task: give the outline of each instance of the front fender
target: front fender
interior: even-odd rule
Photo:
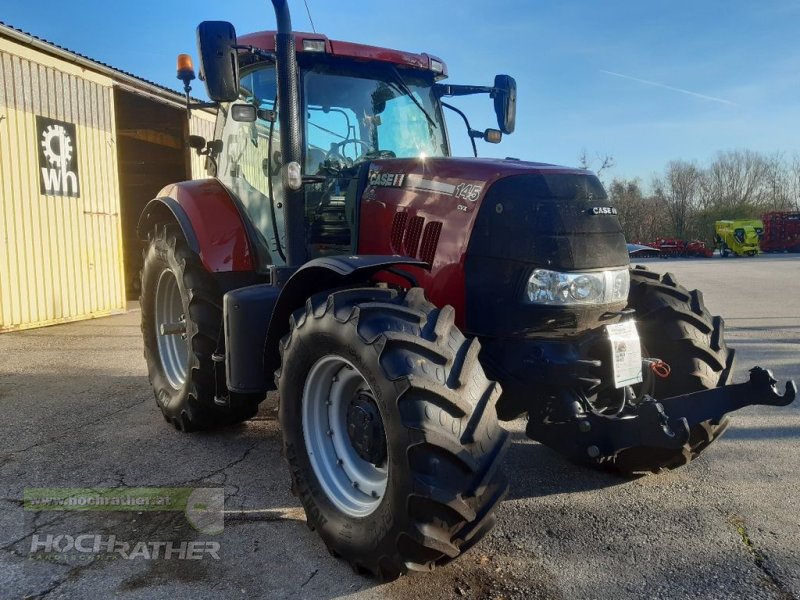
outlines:
[[[375,274],[398,265],[408,265],[430,269],[427,263],[413,258],[394,255],[373,255],[371,256],[343,256],[319,258],[306,263],[291,276],[284,286],[272,312],[265,348],[265,365],[267,375],[272,373],[280,366],[279,343],[284,335],[289,332],[289,319],[293,311],[303,306],[308,298],[315,294],[323,291],[367,281]]]
[[[156,198],[148,203],[142,213],[137,228],[137,236],[145,241],[155,226],[174,221],[179,225],[190,248],[199,255],[204,267],[211,273],[253,271],[255,262],[253,248],[249,238],[245,218],[227,189],[217,179],[203,179],[172,184],[162,189]]]

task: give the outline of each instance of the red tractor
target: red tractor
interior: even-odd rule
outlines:
[[[267,391],[277,389],[284,448],[294,491],[330,551],[360,570],[386,579],[448,563],[479,541],[494,525],[493,512],[508,488],[500,463],[509,437],[498,421],[528,415],[527,434],[580,463],[632,473],[678,467],[695,457],[727,427],[726,413],[749,404],[787,405],[795,396],[793,383],[779,396],[767,371],[755,368],[748,383],[727,386],[734,358],[724,339],[722,318],[710,316],[700,293],[643,268],[631,268],[620,224],[597,177],[588,171],[509,159],[452,158],[443,110],[453,110],[464,120],[469,138],[495,142],[515,129],[516,84],[510,76],[498,75],[492,86],[447,85],[445,63],[434,56],[390,50],[292,32],[286,0],[274,0],[278,30],[239,37],[228,22],[204,22],[197,28],[202,77],[219,115],[213,141],[191,138],[190,144],[206,156],[210,179],[168,185],[142,212],[138,233],[147,245],[142,276],[141,318],[146,360],[157,403],[167,421],[184,431],[227,425],[253,417]],[[444,99],[486,93],[493,99],[499,129],[473,130],[466,115]],[[179,74],[187,86],[195,76],[183,57]]]

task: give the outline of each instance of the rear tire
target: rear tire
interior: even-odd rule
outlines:
[[[735,352],[727,347],[724,336],[724,320],[718,316],[712,316],[704,305],[702,293],[697,290],[690,291],[677,283],[675,276],[670,273],[662,275],[637,265],[631,272],[631,288],[628,307],[636,310],[637,326],[645,354],[664,360],[671,368],[670,376],[665,379],[655,378],[654,398],[666,398],[725,385],[731,375]],[[694,459],[728,427],[728,419],[724,417],[720,423],[706,421],[692,428],[688,446],[683,453],[654,448],[634,449],[620,453],[616,458],[615,467],[626,474],[676,468]]]
[[[141,327],[144,344],[144,355],[156,401],[166,420],[185,432],[232,424],[251,418],[257,413],[263,394],[232,395],[227,406],[215,404],[215,367],[212,356],[216,349],[222,326],[222,292],[213,277],[206,271],[197,255],[189,248],[177,227],[160,225],[156,229],[144,254],[144,264],[141,276]],[[167,321],[183,325],[186,333],[163,337],[159,327]]]
[[[481,539],[494,525],[494,510],[507,491],[507,481],[499,466],[508,441],[508,433],[498,425],[495,406],[501,388],[486,378],[478,360],[479,342],[466,340],[455,326],[452,306],[438,309],[426,300],[418,287],[405,294],[383,288],[360,288],[317,295],[292,316],[290,333],[281,341],[282,366],[275,376],[280,398],[279,416],[284,438],[284,453],[290,468],[293,492],[303,501],[309,527],[317,530],[331,553],[349,562],[356,571],[390,581],[410,570],[430,570],[457,557]],[[339,464],[350,478],[347,453],[320,459],[326,442],[310,430],[317,427],[304,411],[320,409],[335,424],[336,408],[309,406],[309,402],[320,402],[318,369],[328,368],[329,407],[339,405],[333,391],[340,382],[338,367],[342,376],[351,377],[353,368],[363,380],[358,389],[368,395],[375,407],[369,421],[381,419],[385,453],[370,467],[386,473],[380,493],[360,494],[338,484],[344,476],[321,469],[320,464]],[[342,429],[332,425],[328,435],[339,436]],[[351,449],[363,438],[348,436]]]

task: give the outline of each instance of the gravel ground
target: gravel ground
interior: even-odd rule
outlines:
[[[302,509],[289,492],[287,469],[280,455],[280,433],[275,418],[275,398],[269,397],[256,420],[223,431],[185,435],[166,425],[156,407],[145,376],[137,311],[120,316],[0,336],[0,409],[0,597],[241,598],[255,597],[432,599],[439,598],[800,598],[800,473],[794,460],[800,453],[800,405],[784,409],[750,408],[738,413],[729,432],[698,460],[680,470],[630,481],[570,465],[549,450],[524,438],[522,421],[508,424],[515,438],[505,463],[512,482],[510,494],[498,511],[498,526],[482,544],[447,568],[381,585],[352,573],[345,564],[329,556],[315,534],[305,527]],[[726,318],[729,342],[738,350],[735,381],[745,381],[748,367],[757,364],[772,368],[779,379],[800,375],[800,257],[772,256],[749,259],[646,260],[652,269],[673,271],[686,286],[702,288],[708,308]],[[225,532],[214,536],[194,530],[181,512],[92,512],[23,510],[23,488],[93,486],[225,487]],[[219,560],[205,554],[201,560],[109,559],[117,554],[31,553],[33,535],[112,535],[123,541],[219,541]]]

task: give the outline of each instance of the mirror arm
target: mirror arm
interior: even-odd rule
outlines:
[[[187,118],[191,118],[191,109],[216,108],[220,105],[215,102],[193,102],[190,94],[192,90],[191,82],[195,77],[194,72],[192,71],[188,73],[183,73],[179,72],[179,78],[183,82],[187,114]]]
[[[463,120],[467,129],[468,135],[470,139],[473,151],[474,157],[478,158],[477,147],[475,141],[476,137],[480,138],[484,137],[482,133],[472,129],[472,128],[465,113],[454,106],[441,101],[441,105],[451,110],[460,116]]]
[[[208,108],[218,108],[220,103],[214,102],[192,102],[188,92],[190,91],[186,91],[186,103],[187,117],[191,119],[191,111],[194,110]]]
[[[461,85],[441,84],[436,84],[435,88],[438,97],[450,97],[470,95],[486,93],[493,97],[494,93],[497,91],[497,87],[489,86]]]
[[[187,107],[189,110],[193,109],[214,108],[218,107],[220,103],[214,102],[193,102],[187,101]]]
[[[276,58],[276,54],[250,45],[233,45],[231,47],[237,50],[244,51],[259,58],[266,60],[270,60],[275,62]]]

